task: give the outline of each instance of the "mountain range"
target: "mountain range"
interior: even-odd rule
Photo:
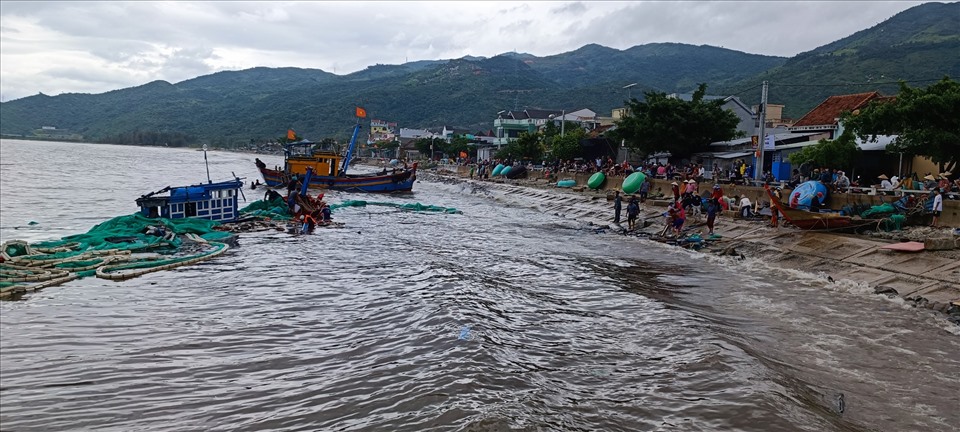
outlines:
[[[160,135],[179,135],[183,144],[228,145],[281,137],[289,127],[308,138],[346,138],[353,123],[354,106],[363,106],[372,117],[399,123],[402,127],[421,128],[447,126],[475,131],[490,129],[498,111],[529,108],[568,109],[589,108],[603,116],[623,105],[628,95],[625,84],[638,83],[629,90],[632,97],[642,98],[644,91],[691,92],[700,82],[707,83],[709,95],[736,95],[749,104],[759,103],[761,81],[769,81],[769,103],[785,104],[784,116],[798,118],[830,95],[875,91],[896,95],[899,79],[920,87],[946,76],[960,76],[960,3],[927,3],[904,11],[875,26],[791,58],[751,54],[712,46],[657,42],[620,50],[593,44],[565,53],[543,57],[509,52],[490,58],[472,57],[450,60],[417,61],[398,65],[375,65],[349,75],[337,75],[317,69],[259,67],[245,70],[219,72],[173,84],[163,81],[97,94],[36,95],[0,104],[0,134],[7,136],[30,136],[43,126],[54,126],[88,140],[122,141],[119,137],[148,131]]]

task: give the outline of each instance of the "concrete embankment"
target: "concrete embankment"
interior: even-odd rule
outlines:
[[[955,322],[960,324],[960,237],[954,235],[951,228],[922,228],[896,233],[884,233],[876,236],[803,231],[790,227],[771,228],[767,219],[746,220],[735,219],[728,213],[718,218],[715,231],[723,237],[708,249],[723,254],[757,258],[773,266],[819,275],[837,281],[846,280],[869,286],[878,294],[901,297],[906,302],[947,314]],[[461,172],[440,170],[435,173],[441,178],[470,181],[485,187],[501,189],[513,196],[533,202],[539,210],[613,229],[623,230],[612,222],[612,190],[619,188],[620,179],[609,179],[603,190],[556,188],[554,182],[543,179],[506,180],[469,180],[469,170]],[[642,208],[641,219],[647,219],[649,226],[627,234],[650,237],[662,231],[666,201],[649,200]],[[882,247],[909,238],[922,241],[939,249],[912,253],[891,251]],[[763,195],[749,187],[739,186],[733,192],[725,185],[728,194],[744,194],[763,201]],[[665,183],[668,187],[663,189],[669,193],[669,183],[655,179],[652,195]],[[694,231],[707,231],[694,223]]]

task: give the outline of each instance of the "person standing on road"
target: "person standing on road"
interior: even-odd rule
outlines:
[[[636,198],[632,198],[629,203],[627,208],[628,218],[628,226],[630,231],[634,230],[636,226],[636,222],[640,211],[638,202]]]
[[[721,209],[718,199],[712,198],[708,200],[707,209],[706,207],[707,217],[706,224],[709,230],[708,235],[714,235],[715,220],[718,213]]]
[[[640,197],[640,202],[644,204],[646,200],[648,195],[650,186],[650,182],[649,178],[644,180],[640,187],[639,193]]]
[[[938,221],[942,211],[943,207],[942,195],[940,193],[940,189],[935,187],[934,192],[933,204],[932,209],[933,213],[933,217],[931,225],[933,227],[937,227]]]

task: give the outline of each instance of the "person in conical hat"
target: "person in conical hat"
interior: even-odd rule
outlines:
[[[883,179],[882,180],[880,186],[883,190],[889,191],[894,189],[894,185],[890,181],[885,175],[882,175],[877,178]]]
[[[889,178],[884,174],[882,174],[876,178],[883,180],[888,180]]]

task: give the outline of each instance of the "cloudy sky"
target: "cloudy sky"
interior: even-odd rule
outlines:
[[[654,42],[675,42],[712,45],[757,54],[793,56],[872,26],[923,1],[840,1],[582,2],[143,2],[21,2],[0,0],[0,99],[7,101],[35,94],[98,93],[163,80],[174,83],[221,70],[238,70],[257,66],[317,68],[343,75],[376,64],[397,64],[414,60],[459,58],[468,55],[487,57],[512,50],[542,56],[568,52],[591,42],[618,49]]]

